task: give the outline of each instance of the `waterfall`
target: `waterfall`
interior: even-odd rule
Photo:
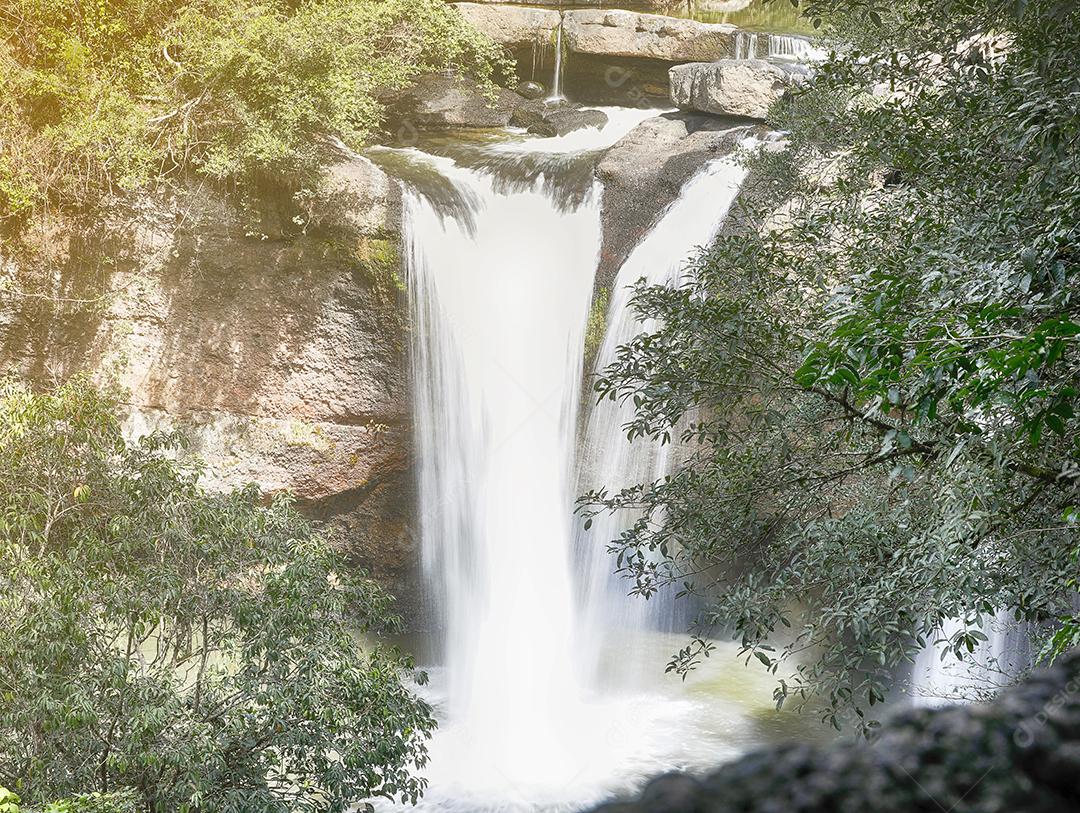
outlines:
[[[740,60],[760,59],[761,37],[765,39],[765,57],[772,60],[789,61],[821,61],[826,57],[826,53],[815,46],[808,38],[794,35],[760,34],[755,32],[739,31],[735,35],[734,50],[734,59]]]
[[[496,175],[411,150],[408,157],[423,159],[454,186],[470,211],[456,217],[417,191],[407,191],[403,227],[414,325],[413,364],[416,433],[420,466],[422,565],[442,627],[447,720],[436,743],[434,766],[443,785],[456,784],[460,795],[493,783],[519,788],[537,781],[558,783],[578,772],[585,740],[576,733],[581,724],[584,687],[573,649],[579,613],[572,589],[573,474],[585,330],[601,238],[599,185],[571,206],[553,199],[542,175],[529,184],[503,184]],[[610,110],[609,126],[558,138],[511,142],[491,148],[499,164],[546,154],[571,166],[575,155],[609,145],[656,111]]]
[[[462,742],[472,742],[470,760],[486,761],[506,775],[526,779],[540,764],[561,758],[563,733],[571,723],[580,694],[571,646],[576,623],[571,591],[571,472],[585,324],[600,241],[599,196],[594,194],[577,210],[560,212],[540,190],[497,193],[490,177],[444,163],[440,169],[476,201],[471,225],[441,217],[435,208],[413,195],[407,203],[408,257],[417,331],[414,362],[422,500],[423,565],[444,612],[450,719],[463,725]]]
[[[422,566],[431,593],[442,650],[427,691],[441,721],[431,751],[425,807],[466,811],[578,807],[651,773],[733,750],[714,733],[739,729],[729,704],[703,705],[670,695],[683,682],[662,680],[669,641],[643,656],[655,683],[634,693],[614,691],[619,681],[596,682],[596,653],[615,639],[596,634],[623,610],[614,584],[600,576],[613,566],[602,545],[581,549],[572,505],[581,485],[579,471],[625,483],[664,470],[664,450],[627,444],[619,435],[622,410],[594,409],[588,421],[590,464],[579,468],[577,448],[585,334],[601,242],[601,188],[595,180],[585,196],[559,197],[551,175],[580,173],[581,163],[658,111],[607,109],[609,125],[559,138],[509,141],[487,147],[489,160],[469,163],[402,149],[398,158],[420,161],[454,187],[457,206],[448,208],[415,187],[406,190],[403,229],[413,322],[413,376],[420,487]],[[714,235],[739,187],[744,170],[729,161],[713,161],[691,180],[624,265],[612,303],[611,324],[600,358],[642,328],[628,312],[625,286],[644,274],[656,282],[676,280],[691,251]],[[542,166],[532,182],[521,183],[521,169]],[[649,620],[628,610],[622,617],[639,626]]]
[[[722,225],[747,173],[738,161],[730,158],[711,161],[690,181],[619,270],[611,297],[606,332],[593,369],[598,373],[615,361],[618,348],[640,333],[654,330],[657,326],[653,320],[639,321],[631,306],[632,286],[641,278],[653,285],[677,285],[696,249],[709,243]],[[599,641],[614,633],[633,636],[649,623],[668,626],[671,619],[662,617],[671,612],[670,595],[652,599],[648,604],[639,597],[626,597],[632,584],[613,575],[615,561],[605,547],[637,518],[625,511],[594,517],[590,530],[580,532],[578,546],[583,553],[587,615],[586,635],[594,636],[587,648],[597,651]],[[605,486],[611,493],[632,484],[652,482],[668,474],[672,447],[640,437],[628,444],[623,427],[635,416],[633,402],[604,400],[594,405],[589,413],[579,473],[579,492]]]
[[[768,54],[769,58],[795,60],[815,58],[817,52],[809,40],[803,37],[773,34],[768,36]]]
[[[999,611],[992,617],[984,619],[976,628],[987,638],[960,660],[948,650],[946,642],[970,626],[957,619],[951,619],[929,635],[927,643],[916,658],[912,676],[912,695],[914,702],[920,705],[934,705],[984,699],[1015,679],[1031,664],[1030,638],[1023,626],[1016,623],[1009,611]]]
[[[742,60],[753,59],[757,58],[759,34],[752,32],[739,31],[736,35],[735,44],[735,60]]]
[[[554,69],[551,89],[550,100],[557,101],[563,99],[563,65],[564,61],[563,44],[563,20],[561,14],[556,34]]]
[[[542,38],[542,33],[538,31],[535,35],[533,39],[531,51],[531,70],[530,79],[536,82],[537,76],[538,68],[543,68],[545,61],[546,44]]]

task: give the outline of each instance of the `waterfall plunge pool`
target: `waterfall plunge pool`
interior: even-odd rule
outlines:
[[[440,726],[430,744],[431,762],[423,772],[431,784],[416,808],[377,803],[376,810],[461,813],[536,811],[575,811],[639,789],[649,778],[669,770],[705,771],[760,747],[788,742],[828,742],[835,734],[812,712],[776,711],[772,696],[775,680],[755,661],[747,664],[734,643],[718,641],[713,655],[685,680],[663,671],[670,655],[689,641],[685,635],[655,632],[623,642],[613,636],[601,647],[601,680],[576,708],[576,717],[563,722],[564,748],[553,756],[542,747],[533,752],[515,747],[520,763],[507,765],[497,753],[475,741],[468,725],[456,725],[452,717],[447,670],[439,658],[425,657],[438,643],[426,635],[403,638],[400,645],[419,654],[430,681],[417,691],[433,707]],[[529,732],[506,732],[508,737],[529,739]]]

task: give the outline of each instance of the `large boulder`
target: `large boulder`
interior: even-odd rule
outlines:
[[[691,20],[620,10],[573,10],[564,13],[564,42],[571,53],[617,58],[638,58],[677,62],[703,61],[717,59],[731,52],[733,38],[737,30],[734,26],[723,24],[707,24]]]
[[[609,287],[621,265],[662,213],[678,196],[687,180],[697,173],[707,161],[730,153],[741,139],[758,130],[741,122],[697,114],[671,113],[646,120],[605,152],[597,167],[597,175],[604,187],[602,216],[603,224],[603,244],[597,279],[598,287]]]
[[[779,64],[757,59],[740,60],[724,59],[715,62],[678,65],[669,70],[672,101],[681,109],[713,114],[764,119],[771,105],[806,75],[806,69],[795,65]]]
[[[563,109],[546,115],[546,121],[552,126],[555,135],[562,136],[581,129],[590,128],[602,128],[608,124],[609,118],[607,114],[600,110],[592,109]]]
[[[454,6],[470,24],[500,44],[513,48],[526,46],[550,40],[559,26],[561,18],[560,12],[555,10],[509,5],[489,5],[473,2],[455,3]]]
[[[565,100],[551,101],[534,100],[521,105],[515,111],[511,121],[512,126],[524,128],[530,133],[546,137],[563,136],[580,129],[605,127],[609,120],[608,115],[601,110],[585,108],[576,103]]]

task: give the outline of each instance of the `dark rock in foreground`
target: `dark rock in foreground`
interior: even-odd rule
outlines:
[[[827,811],[890,813],[1063,813],[1080,810],[1080,651],[1076,651],[988,705],[909,710],[888,721],[873,742],[848,742],[822,748],[798,745],[760,751],[726,765],[703,779],[672,773],[652,780],[636,800],[607,803],[594,813],[823,813]]]

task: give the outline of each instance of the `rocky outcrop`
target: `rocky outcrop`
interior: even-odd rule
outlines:
[[[757,130],[740,122],[693,114],[673,113],[646,120],[608,150],[597,167],[597,175],[604,185],[603,210],[603,247],[597,278],[599,287],[609,287],[620,266],[661,214],[678,196],[683,186],[707,161],[731,153],[738,141]]]
[[[653,780],[636,799],[602,805],[594,813],[830,813],[834,811],[989,813],[1058,813],[1080,810],[1080,651],[1074,651],[1052,668],[1039,673],[987,705],[909,711],[888,722],[871,744],[850,741],[825,748],[790,746],[756,753],[724,766],[703,779],[674,773]]]
[[[552,130],[552,135],[563,136],[575,131],[587,128],[601,128],[608,124],[609,118],[603,111],[592,109],[561,109],[547,115],[545,120]]]
[[[564,135],[578,129],[604,126],[608,117],[600,111],[582,109],[580,105],[565,101],[547,102],[538,98],[528,99],[514,91],[499,89],[494,99],[487,97],[472,84],[454,77],[433,74],[422,77],[412,87],[400,93],[392,107],[393,127],[399,132],[407,135],[410,131],[467,128],[500,128],[508,126],[524,127],[533,133],[546,136]]]
[[[671,62],[680,62],[714,60],[729,54],[737,28],[724,24],[707,24],[691,20],[625,11],[576,10],[564,13],[564,42],[571,54],[583,54],[603,57],[649,59]]]
[[[180,428],[207,464],[207,484],[226,488],[255,481],[269,494],[290,490],[308,511],[347,530],[338,540],[362,564],[400,586],[412,564],[408,501],[412,490],[410,413],[405,365],[406,330],[397,251],[400,199],[397,186],[371,164],[354,158],[336,166],[327,195],[303,212],[286,201],[264,201],[258,212],[243,212],[217,194],[198,189],[170,199],[139,199],[75,237],[55,279],[32,287],[11,268],[0,310],[0,368],[46,385],[84,371],[103,384],[120,385],[128,413],[127,430],[133,437],[158,428]]]
[[[454,6],[470,24],[499,43],[512,48],[527,46],[552,39],[560,24],[561,16],[560,11],[522,6],[504,5],[489,5],[473,2],[455,3]]]
[[[480,91],[475,82],[451,75],[429,74],[419,78],[413,85],[399,93],[390,106],[391,117],[400,128],[407,125],[419,129],[482,128],[499,128],[508,126],[516,108],[527,101],[511,89],[498,88],[494,98],[490,98]]]
[[[770,106],[806,75],[806,70],[800,66],[779,64],[757,59],[741,60],[726,59],[715,62],[685,64],[672,67],[669,72],[672,101],[681,109],[713,114],[737,116],[764,119]]]

